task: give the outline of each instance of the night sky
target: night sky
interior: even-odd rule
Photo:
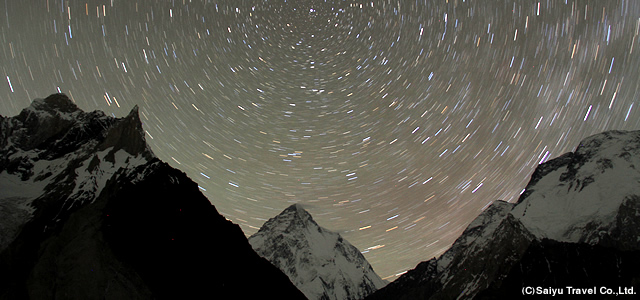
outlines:
[[[361,250],[380,276],[389,280],[446,250],[473,218],[496,199],[515,202],[538,164],[574,149],[582,138],[608,129],[639,130],[640,1],[492,1],[434,0],[369,1],[111,0],[93,1],[59,0],[0,1],[0,114],[13,117],[33,100],[59,91],[68,94],[83,111],[101,110],[120,118],[138,104],[148,143],[159,158],[186,172],[223,215],[241,226],[247,236],[253,234],[265,221],[293,203],[302,203],[321,226],[336,231]]]

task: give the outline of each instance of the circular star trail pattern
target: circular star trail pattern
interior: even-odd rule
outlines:
[[[537,164],[572,150],[583,137],[608,129],[639,129],[640,4],[636,1],[445,1],[198,1],[194,0],[148,1],[5,0],[0,18],[0,114],[13,116],[32,101],[58,91],[68,94],[83,110],[101,110],[121,118],[137,103],[151,149],[161,158],[187,173],[223,215],[241,226],[247,236],[253,234],[265,221],[293,203],[302,203],[322,226],[339,232],[362,251],[380,276],[389,279],[446,250],[469,222],[496,199],[515,202]]]

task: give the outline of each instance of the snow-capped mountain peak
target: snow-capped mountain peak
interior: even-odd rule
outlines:
[[[315,222],[310,214],[305,210],[304,210],[300,204],[295,204],[290,206],[283,211],[276,217],[269,220],[260,228],[259,232],[289,232],[300,228],[304,228],[307,230],[313,229],[320,226]]]
[[[332,232],[319,226],[308,212],[299,203],[290,206],[275,217],[267,221],[258,232],[249,238],[249,242],[257,253],[268,260],[285,273],[296,286],[310,299],[361,299],[376,290],[384,286],[384,283],[374,271],[359,250],[342,238],[338,233]]]
[[[563,156],[561,160],[549,162],[552,166],[544,177],[528,185],[527,190],[533,191],[522,198],[512,212],[532,233],[541,238],[548,238],[565,242],[578,242],[597,243],[603,239],[608,239],[614,230],[629,230],[624,228],[617,228],[615,224],[620,208],[640,195],[640,171],[634,166],[640,166],[640,132],[610,131],[588,137],[583,140],[574,152]]]

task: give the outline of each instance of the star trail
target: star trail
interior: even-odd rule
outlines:
[[[392,280],[418,263],[443,253],[474,217],[497,199],[515,202],[538,164],[574,149],[582,138],[608,129],[639,130],[640,1],[607,1],[469,1],[457,0],[374,1],[194,0],[96,1],[64,0],[20,1],[4,0],[0,8],[0,114],[13,117],[33,99],[63,91],[84,111],[101,110],[120,118],[138,104],[148,143],[159,158],[186,172],[223,215],[241,226],[246,235],[252,235],[265,221],[293,203],[302,203],[322,226],[338,232],[362,251],[381,277]]]

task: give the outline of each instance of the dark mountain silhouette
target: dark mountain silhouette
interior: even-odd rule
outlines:
[[[37,99],[17,116],[0,118],[0,262],[0,298],[7,299],[182,299],[199,298],[230,299],[306,299],[284,274],[254,252],[240,228],[220,215],[208,199],[201,194],[196,184],[182,172],[157,159],[147,145],[136,106],[125,118],[111,118],[98,111],[85,113],[63,94],[56,94],[43,99]]]

